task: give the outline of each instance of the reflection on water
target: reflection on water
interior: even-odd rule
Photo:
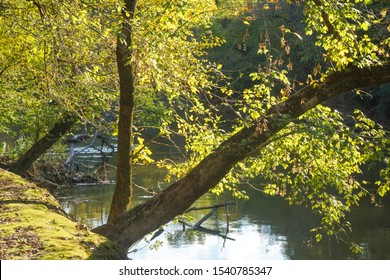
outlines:
[[[350,235],[351,239],[365,249],[362,255],[356,255],[350,252],[347,244],[330,239],[317,244],[310,236],[309,229],[319,224],[318,220],[306,209],[288,206],[282,199],[271,197],[267,197],[257,192],[250,192],[251,199],[247,201],[237,201],[233,198],[226,199],[237,204],[229,206],[229,219],[227,219],[225,207],[221,207],[202,226],[212,230],[219,230],[223,236],[227,233],[228,239],[188,228],[183,229],[182,223],[170,223],[164,227],[164,232],[152,241],[141,240],[138,244],[129,249],[129,258],[136,259],[258,259],[390,259],[390,207],[376,208],[369,204],[362,205],[351,213],[350,218],[354,230]],[[93,227],[99,226],[107,220],[109,208],[114,186],[106,183],[106,185],[78,185],[64,190],[60,195],[60,200],[65,211],[79,221]],[[138,168],[134,180],[135,184],[145,188],[157,190],[164,187],[164,173],[159,169],[154,170]],[[206,194],[194,204],[198,207],[215,205],[225,202],[224,197],[217,197],[210,194]],[[151,195],[142,188],[134,188],[133,206],[146,201]],[[207,214],[209,209],[190,212],[195,220],[190,222],[193,224]],[[145,239],[150,240],[152,234]],[[159,248],[150,249],[154,245]]]

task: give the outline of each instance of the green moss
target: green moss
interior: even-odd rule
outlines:
[[[24,179],[17,175],[13,173],[5,171],[6,170],[0,169],[0,180],[3,181],[11,180],[14,184],[24,185],[28,183],[24,180]]]
[[[116,259],[125,257],[116,244],[101,236],[91,232],[84,226],[73,221],[64,215],[57,200],[46,190],[24,180],[20,177],[4,170],[0,169],[0,245],[1,243],[0,256],[1,259],[80,259]]]

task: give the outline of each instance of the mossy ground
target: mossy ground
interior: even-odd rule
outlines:
[[[67,217],[60,207],[58,202],[47,190],[40,188],[16,175],[0,168],[0,259],[53,259],[57,260],[64,259],[112,259],[125,258],[116,245],[104,237],[91,232],[83,225],[78,224]]]

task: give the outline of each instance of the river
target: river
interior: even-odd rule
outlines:
[[[289,206],[279,197],[268,197],[261,193],[253,190],[248,190],[250,197],[248,201],[238,200],[226,195],[218,196],[207,194],[197,201],[194,206],[199,207],[211,206],[227,202],[236,204],[227,207],[221,207],[208,219],[201,226],[214,231],[220,231],[220,235],[208,233],[183,226],[180,222],[172,222],[163,227],[164,231],[149,243],[152,235],[148,236],[137,244],[129,249],[128,257],[132,259],[145,260],[149,259],[156,260],[160,259],[199,260],[205,259],[242,260],[269,259],[273,260],[290,259],[390,259],[390,204],[383,207],[375,207],[368,202],[353,210],[349,216],[353,230],[345,240],[351,240],[363,248],[363,253],[358,255],[351,252],[348,244],[340,240],[326,239],[319,243],[311,238],[310,229],[318,224],[317,218],[305,208],[294,206]],[[58,195],[61,203],[66,212],[80,222],[86,224],[92,228],[100,225],[105,222],[107,218],[114,185],[109,183],[103,184],[82,184],[63,189]],[[156,167],[137,167],[133,183],[144,188],[134,187],[133,206],[145,201],[152,196],[142,188],[157,191],[167,186],[164,182],[164,172]],[[211,210],[205,209],[190,213],[194,220],[182,220],[193,225]]]

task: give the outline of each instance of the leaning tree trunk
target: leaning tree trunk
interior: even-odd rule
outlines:
[[[309,85],[293,95],[287,100],[270,108],[267,113],[251,126],[243,129],[223,143],[214,151],[199,163],[189,174],[143,204],[125,212],[112,221],[93,230],[95,232],[105,236],[125,247],[129,247],[147,234],[170,221],[190,207],[196,200],[213,187],[224,177],[235,164],[249,156],[263,145],[274,135],[283,128],[292,120],[298,117],[319,104],[337,95],[357,88],[390,82],[390,63],[385,64],[387,65],[361,69],[351,67],[341,72],[337,72],[328,76],[322,83]]]
[[[125,0],[125,6],[122,12],[123,19],[122,28],[117,40],[116,56],[119,75],[120,91],[120,102],[118,128],[117,172],[116,173],[116,185],[109,213],[108,221],[111,221],[127,209],[131,200],[132,192],[132,148],[133,137],[132,132],[135,103],[134,97],[135,89],[134,83],[135,81],[135,75],[132,63],[132,25],[130,21],[134,18],[137,0]]]
[[[25,153],[16,161],[10,166],[9,171],[20,175],[26,172],[37,159],[49,149],[67,132],[68,132],[77,119],[69,115],[65,115],[60,119],[46,135],[37,142],[33,144],[29,150]]]

